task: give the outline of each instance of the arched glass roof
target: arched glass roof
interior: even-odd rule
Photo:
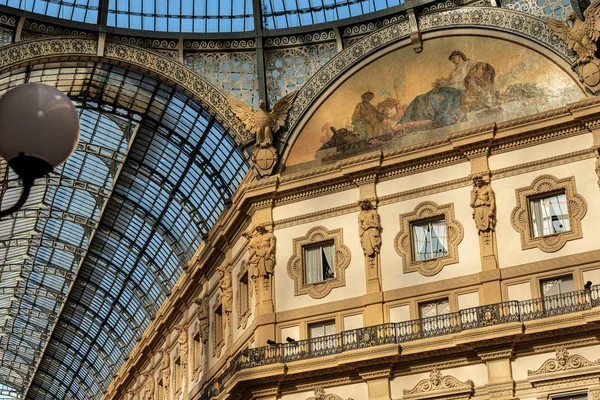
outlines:
[[[37,181],[25,206],[17,213],[0,221],[0,397],[43,399],[99,399],[170,291],[207,232],[224,209],[226,203],[247,171],[246,161],[225,129],[200,105],[179,91],[149,76],[117,66],[88,61],[74,61],[25,67],[0,76],[0,94],[23,82],[42,82],[58,87],[72,98],[80,114],[82,135],[77,149],[68,161],[44,180]],[[3,209],[13,203],[20,194],[20,184],[5,162],[0,163],[0,178],[5,188],[0,199]]]
[[[262,29],[266,30],[306,26],[359,16],[401,4],[405,0],[0,0],[0,4],[40,14],[80,22],[105,25],[112,27],[149,31],[203,33],[234,32],[248,32]],[[262,26],[255,26],[255,10],[260,10]]]

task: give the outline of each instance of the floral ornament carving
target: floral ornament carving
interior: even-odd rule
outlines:
[[[517,205],[511,214],[511,222],[514,229],[520,234],[522,249],[538,248],[545,252],[554,252],[559,250],[565,245],[567,241],[578,239],[583,237],[581,226],[581,222],[587,211],[587,205],[585,199],[576,192],[575,177],[560,179],[550,175],[542,175],[534,180],[531,186],[522,188],[516,190],[516,195]],[[529,206],[530,197],[537,197],[546,194],[553,194],[557,192],[564,192],[567,200],[568,214],[570,230],[549,235],[534,237],[531,222]]]
[[[349,266],[351,259],[350,249],[343,242],[343,232],[342,228],[333,230],[329,230],[322,226],[318,226],[309,230],[306,236],[299,238],[293,239],[293,254],[288,263],[287,271],[289,275],[294,281],[294,291],[296,296],[306,294],[316,299],[325,297],[334,288],[345,286],[345,270]],[[335,251],[335,260],[336,266],[335,277],[319,282],[309,284],[305,283],[305,270],[304,247],[333,240]]]
[[[432,276],[440,272],[444,266],[458,262],[458,246],[463,239],[464,231],[462,226],[455,218],[453,204],[449,204],[438,206],[435,202],[427,201],[418,205],[413,212],[400,215],[400,231],[397,235],[394,241],[394,246],[398,254],[402,257],[404,273],[417,272],[425,276]],[[448,248],[447,255],[439,257],[418,261],[413,253],[414,249],[412,234],[412,225],[421,221],[426,221],[436,218],[444,219],[446,224],[447,246]]]
[[[589,367],[600,367],[600,359],[594,362],[590,361],[581,355],[570,355],[567,349],[563,347],[557,349],[555,358],[547,360],[543,363],[541,367],[534,371],[528,369],[528,376],[533,376],[557,372]]]
[[[462,393],[467,394],[468,399],[474,390],[474,382],[470,380],[463,382],[452,376],[448,375],[443,375],[438,369],[433,369],[430,375],[429,379],[423,379],[412,389],[404,389],[404,398],[417,398],[419,399],[435,397],[439,397],[444,394],[455,394]]]
[[[306,399],[307,400],[344,400],[343,398],[337,395],[333,394],[326,394],[324,389],[322,387],[318,387],[314,389],[314,396],[312,396]],[[349,398],[345,400],[354,400],[351,398]]]
[[[359,202],[361,209],[358,220],[359,224],[359,235],[364,254],[368,261],[370,267],[375,267],[377,257],[380,252],[382,242],[381,239],[381,227],[380,216],[370,200],[363,200]]]

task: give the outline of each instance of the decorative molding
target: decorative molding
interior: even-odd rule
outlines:
[[[212,51],[210,50],[249,49],[255,49],[255,39],[240,39],[238,40],[184,40],[184,44],[183,46],[185,50],[205,50]]]
[[[400,215],[400,231],[395,238],[394,243],[394,247],[403,260],[403,273],[418,272],[425,276],[433,276],[440,272],[444,266],[456,263],[458,263],[458,244],[462,241],[464,233],[462,225],[455,219],[453,203],[440,206],[430,200],[419,204],[412,213],[408,213]],[[412,225],[420,221],[431,219],[438,217],[443,217],[446,225],[448,253],[447,255],[421,261],[416,261],[413,252]]]
[[[425,399],[434,398],[469,399],[473,393],[474,389],[474,382],[470,380],[463,382],[454,377],[449,375],[443,376],[439,370],[435,369],[431,372],[429,379],[422,379],[412,390],[404,389],[403,399]]]
[[[252,314],[252,303],[251,305],[254,290],[253,287],[253,281],[250,277],[248,273],[248,263],[245,259],[240,266],[240,271],[237,276],[236,304],[237,318],[237,327],[242,329],[246,329],[249,316]],[[242,303],[241,280],[244,276],[245,274],[247,278],[248,302],[246,310],[242,310]]]
[[[283,219],[274,222],[274,229],[282,229],[294,226],[322,220],[337,216],[354,213],[360,211],[360,206],[353,203],[311,213]]]
[[[329,230],[322,226],[317,226],[309,230],[306,236],[299,238],[293,239],[293,254],[288,263],[287,271],[289,275],[294,281],[294,293],[296,296],[306,294],[316,299],[322,298],[329,294],[333,288],[341,287],[345,286],[345,270],[349,266],[351,258],[350,249],[344,245],[342,228],[333,230]],[[336,277],[321,282],[310,284],[304,283],[304,267],[305,263],[304,256],[304,246],[333,240],[334,244],[336,257]]]
[[[555,252],[561,249],[568,241],[582,238],[581,220],[585,216],[587,209],[587,205],[585,199],[576,192],[575,177],[564,178],[560,180],[550,175],[542,175],[534,180],[531,186],[522,188],[516,190],[516,195],[517,205],[513,210],[511,214],[511,223],[513,227],[521,236],[521,246],[523,250],[534,248],[538,247],[541,251],[548,252]],[[531,196],[538,196],[547,193],[552,193],[557,191],[564,191],[567,199],[570,230],[545,236],[534,237],[531,222],[531,217],[529,209],[529,200]]]
[[[328,42],[336,40],[336,36],[334,30],[328,30],[330,31],[325,31],[309,33],[302,35],[291,36],[273,37],[266,37],[264,47],[284,47],[305,44],[312,44],[322,42]]]
[[[312,396],[306,399],[307,400],[344,400],[344,399],[337,395],[333,394],[325,394],[325,392],[323,388],[319,386],[319,387],[315,388],[314,391],[314,396]],[[353,400],[352,398],[348,398],[347,400]]]
[[[556,357],[546,360],[541,367],[534,371],[528,369],[528,377],[555,373],[563,371],[576,370],[581,368],[598,367],[600,372],[600,359],[596,361],[591,361],[580,355],[569,355],[568,350],[564,347],[556,349]]]

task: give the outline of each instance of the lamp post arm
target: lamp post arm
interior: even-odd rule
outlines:
[[[24,205],[27,200],[34,182],[33,179],[23,179],[23,189],[20,197],[16,203],[11,207],[5,210],[0,210],[0,218],[10,215],[18,210]]]

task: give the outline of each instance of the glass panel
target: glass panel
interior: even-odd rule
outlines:
[[[315,245],[304,248],[305,280],[307,284],[322,282],[328,279],[332,279],[336,277],[335,245],[333,241]]]
[[[420,261],[444,256],[448,255],[447,237],[445,219],[440,219],[438,220],[430,221],[423,223],[412,224],[412,230],[413,248],[415,261]]]
[[[420,317],[422,320],[421,325],[424,332],[430,332],[450,327],[450,320],[444,316],[450,313],[448,298],[442,300],[419,304]]]
[[[565,192],[549,196],[530,200],[531,221],[533,230],[534,237],[539,237],[571,230],[568,214],[568,206]]]

